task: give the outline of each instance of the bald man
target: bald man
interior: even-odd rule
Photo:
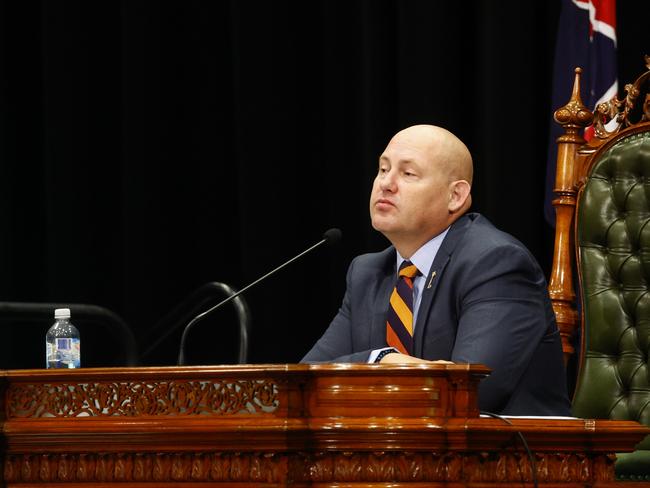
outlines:
[[[484,364],[492,368],[492,374],[479,385],[480,410],[509,415],[570,415],[560,338],[542,270],[529,251],[513,237],[497,229],[484,217],[476,213],[467,213],[471,203],[472,159],[467,147],[448,130],[430,125],[419,125],[405,129],[394,136],[380,157],[370,199],[370,214],[373,228],[385,235],[392,245],[382,252],[362,255],[353,260],[347,273],[347,290],[340,310],[321,338],[301,361],[306,362],[366,362],[399,363],[438,361]],[[414,275],[406,280],[397,276],[401,267],[411,269]],[[393,325],[398,315],[405,325]]]

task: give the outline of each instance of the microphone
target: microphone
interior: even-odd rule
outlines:
[[[243,288],[192,319],[185,327],[182,334],[180,344],[177,364],[181,366],[185,364],[185,346],[188,333],[195,324],[216,310],[232,300],[258,283],[264,280],[311,251],[324,244],[335,245],[339,243],[342,237],[342,233],[340,229],[336,228],[331,228],[324,233],[321,240],[304,251],[256,280]]]

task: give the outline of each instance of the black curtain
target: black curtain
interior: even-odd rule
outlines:
[[[383,249],[388,242],[370,228],[367,201],[379,154],[393,133],[414,123],[432,123],[451,129],[467,143],[475,157],[474,209],[523,241],[549,271],[553,234],[542,218],[547,144],[552,68],[559,2],[477,2],[368,0],[291,2],[207,1],[150,2],[131,0],[97,2],[45,0],[1,3],[2,41],[0,52],[0,144],[2,148],[0,183],[0,301],[45,301],[95,303],[114,310],[132,326],[144,349],[161,332],[154,327],[186,295],[206,281],[223,281],[239,288],[318,240],[328,227],[341,227],[345,240],[337,251],[319,250],[245,294],[254,318],[250,362],[297,362],[321,334],[341,304],[347,265],[355,254]],[[235,357],[234,316],[225,310],[195,329],[190,342],[190,361],[205,364],[229,362]],[[630,82],[643,70],[644,26],[636,4],[620,1],[618,15],[620,82]],[[180,330],[149,361],[157,364],[173,364]],[[5,356],[44,347],[41,343],[3,340]]]

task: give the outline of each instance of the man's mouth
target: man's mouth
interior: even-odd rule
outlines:
[[[393,207],[395,207],[395,204],[391,201],[387,199],[378,199],[375,204],[375,206],[381,210],[381,209],[385,209]]]

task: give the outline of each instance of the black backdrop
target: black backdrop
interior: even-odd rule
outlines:
[[[523,241],[549,271],[553,236],[542,215],[553,54],[560,1],[537,2],[368,0],[291,2],[215,1],[40,1],[2,2],[0,169],[0,300],[83,302],[106,306],[124,317],[144,345],[151,343],[151,329],[175,304],[204,282],[225,281],[239,288],[319,239],[325,229],[338,225],[345,235],[338,251],[321,250],[246,294],[254,319],[250,362],[294,362],[300,358],[326,327],[341,301],[347,264],[354,255],[383,248],[387,242],[370,228],[366,202],[378,157],[392,133],[413,123],[433,123],[453,130],[468,144],[475,157],[474,209]],[[626,83],[642,72],[645,36],[639,3],[618,1],[619,79]],[[232,341],[220,334],[233,328],[233,317],[225,311],[197,328],[190,345],[193,363],[231,362]],[[152,362],[173,364],[177,335],[165,343]],[[43,346],[4,339],[4,354]]]

